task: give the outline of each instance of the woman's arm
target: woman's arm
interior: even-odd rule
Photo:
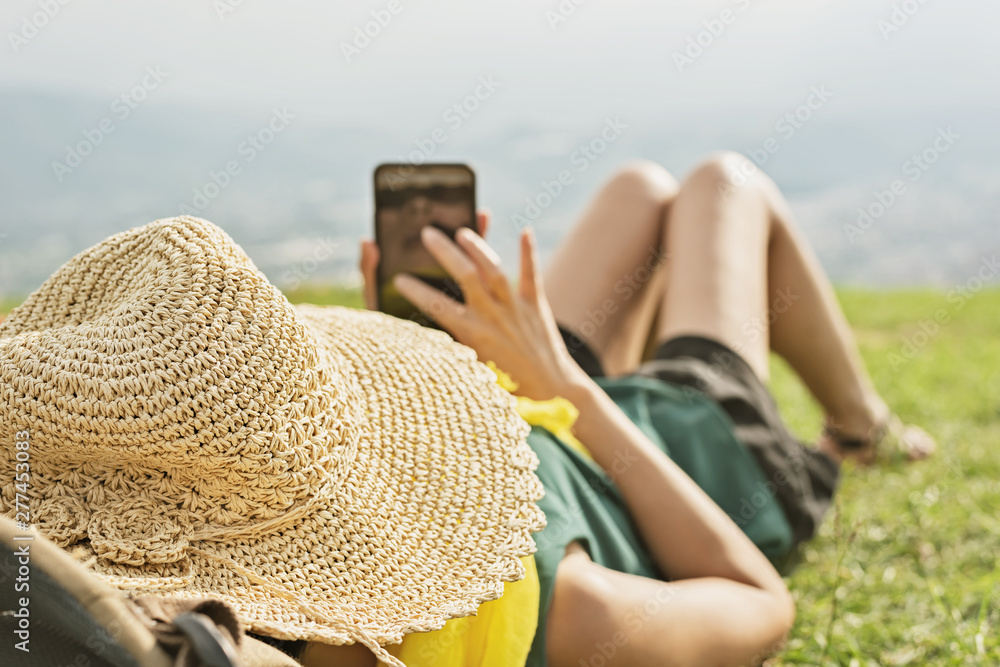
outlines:
[[[596,384],[589,379],[566,387],[561,394],[576,405],[580,413],[573,432],[588,448],[596,461],[613,478],[620,489],[647,545],[656,557],[661,570],[677,580],[698,577],[720,577],[786,596],[784,582],[765,557],[741,530],[688,475],[648,439]]]
[[[641,630],[650,644],[670,647],[662,665],[755,665],[776,649],[794,622],[794,603],[777,571],[732,520],[661,450],[654,446],[594,382],[589,381],[565,388],[563,395],[577,406],[581,414],[573,431],[598,462],[616,482],[641,535],[661,570],[676,581],[665,589],[638,578],[594,567],[593,563],[576,563],[572,565],[596,583],[583,586],[588,592],[594,584],[614,591],[610,601],[612,617],[627,618],[635,608],[644,608],[648,600],[667,595],[670,603]],[[567,612],[568,621],[558,622],[562,610],[555,601],[553,611],[557,624],[549,624],[549,645],[570,657],[568,664],[577,664],[576,644],[589,647],[588,634],[601,634],[601,628],[584,626],[594,614]]]
[[[719,576],[767,590],[785,591],[784,584],[769,562],[726,514],[628,419],[599,386],[576,366],[565,347],[547,303],[536,263],[533,236],[527,231],[522,237],[522,271],[519,289],[515,291],[502,271],[497,256],[481,238],[467,229],[457,235],[458,246],[437,230],[428,226],[422,235],[429,249],[461,285],[467,303],[460,304],[415,278],[399,276],[396,284],[411,301],[437,318],[457,339],[475,349],[481,360],[492,360],[519,384],[518,393],[540,400],[561,396],[573,402],[581,413],[573,431],[598,462],[618,483],[647,543],[656,556],[663,571],[676,578]]]
[[[521,278],[516,291],[501,270],[498,257],[481,238],[470,231],[459,232],[456,244],[431,227],[422,235],[426,246],[460,284],[467,303],[460,304],[416,279],[399,276],[396,285],[407,298],[433,316],[460,341],[475,349],[481,360],[492,360],[520,385],[519,393],[541,400],[560,395],[574,403],[581,413],[573,431],[600,464],[616,481],[643,538],[662,571],[674,579],[695,580],[682,582],[684,604],[672,604],[671,627],[681,637],[716,636],[708,654],[697,654],[715,664],[742,664],[747,658],[746,649],[757,642],[737,641],[727,649],[725,638],[734,640],[747,634],[779,638],[792,624],[795,608],[781,577],[742,531],[675,463],[653,444],[588,376],[573,362],[561,338],[547,302],[537,267],[533,235],[528,231],[521,237]]]

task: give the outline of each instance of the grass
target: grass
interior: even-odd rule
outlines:
[[[0,320],[5,316],[4,314],[8,313],[23,300],[10,297],[0,297]]]
[[[1000,534],[1000,291],[983,291],[966,300],[930,291],[882,292],[846,290],[839,295],[856,332],[863,355],[879,390],[904,421],[922,425],[937,438],[942,451],[930,462],[845,470],[837,505],[814,540],[804,548],[803,562],[787,581],[798,602],[797,624],[783,653],[768,662],[769,667],[799,665],[867,667],[881,665],[1000,665],[1000,571],[997,567]],[[785,364],[774,360],[772,387],[787,421],[801,437],[812,440],[819,431],[820,413]],[[293,301],[361,306],[357,291],[307,285],[288,296]],[[936,315],[946,324],[931,325]]]
[[[336,286],[326,286],[309,283],[305,283],[294,290],[286,291],[286,297],[293,303],[309,303],[319,305],[342,305],[361,309],[364,305],[359,289],[347,288]]]
[[[1000,665],[1000,570],[996,567],[1000,546],[1000,291],[982,291],[969,298],[930,291],[883,292],[844,290],[839,295],[879,392],[906,423],[920,424],[938,439],[941,452],[930,462],[845,470],[837,504],[816,538],[803,549],[803,562],[787,580],[797,600],[798,621],[783,653],[768,662],[768,667],[796,665],[866,667],[886,665]],[[772,388],[787,421],[801,438],[812,441],[819,432],[822,414],[788,367],[774,358]],[[292,300],[359,305],[358,294],[310,288],[308,293],[289,295]]]
[[[930,292],[842,292],[840,296],[878,389],[905,421],[920,424],[937,438],[942,451],[930,462],[845,471],[837,508],[804,551],[804,562],[787,581],[798,602],[798,619],[787,649],[769,665],[1000,665],[1000,571],[997,567],[1000,533],[1000,291],[984,291],[965,301]],[[772,387],[787,419],[798,434],[808,438],[817,434],[820,415],[788,368],[776,360]],[[942,309],[948,320],[933,334],[932,320]]]

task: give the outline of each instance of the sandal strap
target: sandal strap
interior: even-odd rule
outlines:
[[[877,446],[886,436],[890,430],[890,423],[887,421],[871,428],[867,437],[858,437],[846,435],[834,426],[828,423],[824,425],[824,434],[834,440],[838,447],[846,451],[859,451],[868,449]]]

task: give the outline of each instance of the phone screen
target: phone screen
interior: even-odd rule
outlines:
[[[462,300],[461,290],[424,246],[421,240],[421,230],[430,224],[454,239],[456,232],[463,227],[475,228],[476,213],[475,192],[475,174],[468,166],[460,164],[427,164],[418,166],[406,164],[384,164],[377,168],[374,175],[375,197],[375,238],[380,250],[380,260],[377,274],[379,310],[391,315],[436,328],[440,327],[402,296],[393,285],[393,277],[399,273],[408,273],[420,279],[458,301]]]

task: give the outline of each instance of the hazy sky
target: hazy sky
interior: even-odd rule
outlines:
[[[24,34],[24,22],[53,0],[4,0],[0,13],[4,42],[0,50],[0,85],[119,94],[137,84],[146,65],[161,65],[170,75],[157,98],[250,112],[282,104],[312,119],[391,124],[402,133],[419,132],[474,89],[478,77],[491,74],[502,86],[477,120],[477,130],[519,119],[554,122],[585,121],[611,112],[649,118],[784,109],[799,102],[810,85],[824,83],[839,94],[836,114],[897,113],[975,106],[1000,107],[1000,4],[994,0],[755,0],[686,1],[574,0],[512,0],[490,3],[461,0],[395,0],[396,14],[389,13],[389,0],[344,3],[313,0],[70,0],[26,43],[11,44],[11,34]],[[392,18],[350,63],[341,50],[372,17],[372,11]],[[675,59],[699,33],[707,48],[680,72]],[[560,7],[575,9],[564,21],[552,22]],[[898,30],[887,32],[895,11]]]
[[[0,5],[0,86],[13,121],[0,125],[0,175],[6,211],[23,211],[64,239],[61,247],[10,231],[23,225],[21,213],[0,212],[0,233],[9,235],[0,251],[8,275],[20,275],[33,266],[42,276],[93,239],[97,222],[76,223],[80,208],[112,206],[119,216],[104,224],[125,225],[172,213],[234,149],[234,138],[267,122],[278,108],[293,113],[300,144],[288,138],[204,212],[237,231],[265,229],[299,244],[298,232],[277,227],[277,220],[320,223],[350,236],[368,230],[371,202],[366,189],[373,164],[403,155],[445,121],[456,104],[476,105],[474,120],[453,133],[433,159],[470,161],[480,174],[482,200],[506,221],[610,118],[619,117],[633,129],[546,214],[542,240],[553,246],[601,181],[629,157],[650,156],[681,175],[707,151],[730,147],[752,155],[788,113],[802,112],[812,90],[831,90],[833,100],[764,167],[788,194],[808,236],[837,280],[946,282],[974,267],[1000,207],[1000,128],[991,119],[1000,116],[1000,2],[993,0],[512,0],[487,3],[468,0],[367,0],[349,3],[307,0],[5,0]],[[902,164],[952,124],[963,142],[856,247],[844,241],[843,225],[899,174]],[[150,69],[165,72],[143,109],[63,186],[48,164],[142,82]],[[515,248],[512,224],[490,234],[499,249]],[[66,229],[91,231],[70,244]],[[469,96],[486,90],[488,101]]]

